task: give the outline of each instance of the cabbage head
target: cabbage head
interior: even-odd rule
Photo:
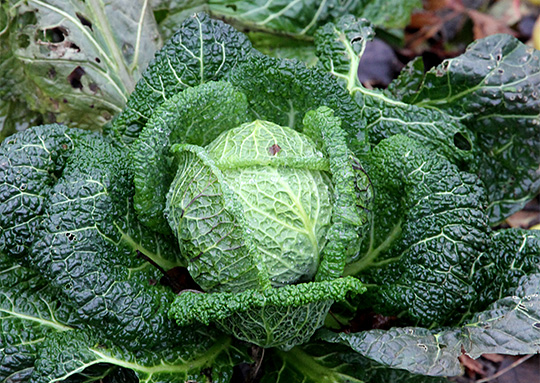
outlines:
[[[287,349],[306,341],[323,323],[330,307],[334,302],[364,291],[362,284],[353,277],[342,278],[346,258],[342,254],[359,252],[364,225],[368,219],[366,207],[371,199],[371,185],[359,162],[348,150],[340,119],[327,107],[309,111],[303,117],[303,133],[250,115],[246,96],[226,82],[210,82],[186,90],[162,105],[143,130],[133,152],[136,167],[135,182],[136,187],[135,202],[142,219],[166,233],[168,229],[176,238],[190,274],[204,292],[183,291],[175,301],[171,313],[180,325],[216,323],[219,327],[241,339],[266,347],[278,346]]]

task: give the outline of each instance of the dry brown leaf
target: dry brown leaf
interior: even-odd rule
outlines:
[[[466,370],[467,374],[471,377],[473,377],[477,375],[484,376],[485,376],[485,372],[482,364],[478,361],[474,359],[473,359],[465,354],[463,354],[459,356],[459,360],[462,365]]]
[[[537,212],[520,210],[506,219],[506,221],[510,227],[517,228],[528,228],[538,219],[539,215]]]
[[[501,33],[516,35],[515,31],[511,29],[502,21],[495,18],[491,16],[472,9],[467,9],[467,14],[473,22],[473,31],[475,39],[481,39],[494,34]]]
[[[420,12],[416,12],[411,15],[411,19],[409,24],[409,28],[418,29],[439,24],[441,24],[441,19],[435,12],[429,11],[424,11]]]
[[[503,361],[505,357],[503,355],[497,354],[483,354],[482,357],[494,363],[499,363]]]

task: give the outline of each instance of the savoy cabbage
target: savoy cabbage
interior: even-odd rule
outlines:
[[[424,74],[419,61],[412,63],[386,91],[365,90],[356,77],[359,59],[373,31],[369,21],[349,16],[331,18],[314,33],[319,62],[311,69],[299,61],[268,57],[256,50],[241,32],[204,14],[190,15],[149,64],[119,114],[105,127],[104,134],[53,124],[37,126],[6,138],[0,146],[0,376],[3,381],[56,382],[60,381],[231,382],[235,366],[256,361],[264,382],[362,382],[395,381],[440,382],[460,372],[458,358],[463,351],[475,358],[484,353],[524,354],[540,352],[540,236],[537,231],[492,228],[540,191],[539,54],[508,36],[496,35],[476,42],[463,54]],[[394,329],[347,332],[351,320],[362,309],[396,317]]]

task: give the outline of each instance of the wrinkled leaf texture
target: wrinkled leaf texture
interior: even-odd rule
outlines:
[[[461,171],[447,160],[432,153],[410,138],[401,135],[397,135],[382,141],[372,152],[365,165],[375,191],[372,226],[358,259],[346,267],[346,274],[355,275],[367,283],[375,283],[378,287],[369,292],[377,308],[388,314],[406,316],[426,326],[445,323],[465,311],[477,295],[471,276],[483,252],[489,244],[487,219],[484,212],[485,198],[483,186],[475,176]]]

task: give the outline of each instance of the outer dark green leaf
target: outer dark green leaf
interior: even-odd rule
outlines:
[[[186,143],[204,146],[209,144],[223,131],[236,127],[248,120],[246,96],[236,91],[230,84],[223,82],[210,82],[194,88],[189,88],[174,96],[162,105],[148,122],[130,153],[133,159],[134,179],[136,191],[134,198],[135,207],[139,218],[143,223],[155,230],[166,233],[170,233],[170,228],[164,216],[166,196],[175,174],[177,165],[173,155],[169,153],[171,146],[176,143]]]
[[[385,312],[411,318],[427,326],[443,323],[465,311],[478,294],[469,275],[488,245],[488,232],[487,218],[484,212],[485,199],[484,190],[475,175],[462,172],[447,160],[435,155],[407,137],[398,135],[383,141],[373,150],[366,167],[374,188],[374,203],[372,228],[369,240],[361,253],[361,257],[346,268],[346,274],[358,275],[363,281],[375,283],[379,286],[368,292],[376,304]]]
[[[139,133],[148,120],[161,104],[186,88],[221,79],[234,67],[251,55],[252,48],[248,39],[242,34],[223,22],[210,19],[206,14],[198,14],[187,18],[175,34],[156,55],[154,59],[145,71],[129,99],[126,107],[109,129],[109,134],[126,143],[130,143],[137,138]]]
[[[57,332],[72,331],[73,325],[77,325],[77,321],[72,314],[69,305],[63,304],[46,283],[38,274],[30,270],[12,263],[6,256],[0,254],[0,381],[25,381],[32,372],[38,352],[46,338]]]
[[[468,311],[472,313],[482,310],[489,304],[511,294],[517,285],[520,279],[529,274],[537,272],[540,266],[540,232],[535,230],[511,229],[497,231],[491,234],[489,248],[482,256],[481,266],[475,273],[473,280],[476,290],[481,293]]]
[[[218,335],[206,329],[205,333],[194,333],[189,336],[185,336],[181,346],[166,344],[160,349],[125,348],[116,346],[107,340],[101,340],[97,337],[84,332],[59,334],[48,338],[45,343],[47,347],[42,348],[34,373],[33,378],[36,383],[58,381],[69,378],[78,373],[83,373],[96,366],[116,365],[133,371],[140,382],[157,383],[193,381],[223,383],[229,382],[232,376],[232,367],[247,360],[245,351],[234,346],[230,337],[222,335]]]
[[[366,19],[358,19],[351,15],[346,15],[338,20],[334,23],[328,23],[318,30],[315,36],[315,40],[320,66],[338,78],[340,82],[344,84],[347,89],[352,92],[354,88],[361,86],[358,77],[358,69],[360,61],[366,46],[367,42],[373,39],[374,33],[371,22]]]
[[[437,376],[451,376],[460,375],[462,371],[458,358],[461,354],[461,345],[454,331],[460,330],[448,330],[448,333],[439,333],[418,327],[408,327],[406,328],[395,328],[388,330],[373,330],[349,334],[324,331],[319,334],[320,338],[328,342],[346,344],[358,353],[375,361],[394,369],[402,369],[419,374]],[[440,337],[448,334],[452,336],[451,341],[447,342]]]
[[[424,79],[425,67],[422,57],[417,57],[410,61],[402,70],[396,79],[390,83],[387,89],[388,93],[399,99],[412,96],[415,91],[420,87]]]
[[[460,375],[461,369],[458,358],[463,350],[472,357],[477,358],[483,353],[520,354],[532,354],[540,351],[540,274],[532,274],[521,279],[514,293],[495,302],[487,310],[478,313],[461,327],[435,331],[415,327],[403,328],[395,328],[387,331],[377,330],[348,334],[321,333],[321,338],[330,342],[346,344],[359,353],[389,367],[404,369],[416,373],[434,375]]]
[[[394,383],[440,383],[447,382],[447,379],[414,375],[406,371],[386,367],[371,360],[343,346],[326,344],[322,342],[315,342],[302,346],[296,347],[287,352],[273,350],[267,358],[266,368],[269,372],[264,374],[262,383],[377,383],[381,382]]]
[[[166,317],[166,310],[173,296],[172,292],[152,285],[160,278],[157,270],[136,257],[135,251],[139,250],[152,258],[166,270],[179,264],[175,260],[162,255],[161,251],[171,254],[172,247],[161,239],[137,225],[131,202],[133,191],[126,154],[115,148],[98,136],[85,140],[79,140],[74,151],[56,184],[51,189],[46,204],[46,213],[31,250],[32,261],[54,287],[62,291],[71,304],[77,308],[77,315],[87,324],[100,327],[104,335],[120,343],[141,346],[149,346],[171,337],[175,332]],[[138,334],[145,334],[142,339]]]
[[[173,246],[162,238],[140,227],[135,218],[131,200],[133,193],[132,179],[125,153],[113,147],[100,136],[57,125],[50,125],[31,129],[11,137],[2,143],[0,203],[2,222],[1,230],[2,251],[32,263],[77,309],[77,315],[82,321],[103,327],[103,333],[124,343],[150,344],[169,337],[174,333],[165,313],[173,294],[157,286],[151,287],[160,277],[158,270],[136,257],[136,251],[141,251],[164,269],[169,269],[180,264]],[[149,334],[142,340],[138,339],[138,332]]]
[[[437,111],[399,103],[388,102],[383,98],[364,96],[362,101],[366,103],[363,108],[363,115],[371,143],[375,145],[384,139],[397,134],[403,134],[420,142],[426,147],[458,164],[473,160],[473,149],[476,141],[464,125],[445,114]]]
[[[478,173],[488,189],[490,221],[495,224],[519,209],[540,190],[540,172],[538,168],[540,161],[540,96],[538,90],[540,83],[540,53],[507,35],[494,35],[473,43],[465,54],[449,60],[428,72],[420,84],[417,79],[407,85],[415,87],[398,93],[405,102],[444,112],[463,122],[478,139],[472,169]]]
[[[33,0],[22,2],[11,0],[5,6],[8,26],[3,30],[5,37],[0,37],[6,43],[1,50],[11,55],[10,61],[3,61],[0,74],[9,73],[11,86],[9,90],[11,98],[25,102],[30,109],[43,115],[45,121],[57,121],[85,128],[98,129],[121,110],[140,75],[161,43],[160,37],[147,0],[127,1],[116,1],[112,3],[92,2],[76,0]]]
[[[37,273],[24,267],[13,264],[7,257],[1,256],[0,261],[0,381],[8,383],[15,382],[35,382],[35,365],[40,363],[40,356],[49,345],[49,339],[60,336],[68,342],[76,341],[72,336],[84,330],[79,327],[83,326],[68,303],[62,301],[61,296],[47,285],[46,281]],[[67,382],[94,382],[115,372],[113,368],[105,366],[98,366],[86,370],[81,374],[74,374]]]
[[[45,212],[47,198],[50,196],[52,185],[64,166],[67,158],[74,151],[74,142],[78,137],[88,135],[80,131],[70,131],[59,125],[45,125],[11,137],[2,143],[0,150],[0,251],[19,258],[26,256],[28,249],[34,242],[36,231]]]

